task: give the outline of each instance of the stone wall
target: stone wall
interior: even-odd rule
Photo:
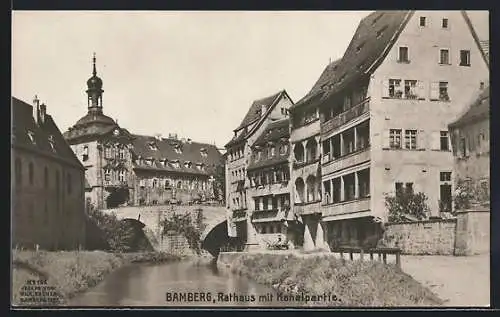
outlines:
[[[397,247],[401,249],[403,254],[422,255],[471,255],[488,253],[490,250],[489,238],[490,240],[490,214],[489,210],[468,210],[458,212],[456,218],[450,219],[442,219],[400,223],[390,223],[386,224],[386,229],[383,240],[383,244],[388,247]]]
[[[471,255],[488,253],[490,250],[490,214],[489,210],[468,210],[466,211],[462,211],[457,214],[457,229],[455,248],[455,255]]]
[[[455,246],[456,223],[456,219],[441,219],[437,220],[430,220],[414,222],[396,223],[392,223],[386,224],[386,229],[383,240],[384,244],[388,247],[396,247],[401,249],[403,254],[422,255],[453,255]]]

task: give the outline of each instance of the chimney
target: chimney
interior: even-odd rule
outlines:
[[[192,143],[192,139],[191,138],[187,138],[187,143],[190,144]]]
[[[39,117],[40,115],[39,119],[42,124],[46,123],[45,122],[46,114],[46,106],[43,102],[40,106]]]
[[[36,124],[39,124],[40,112],[40,107],[39,102],[40,102],[37,96],[36,94],[33,100],[33,117],[35,121]]]
[[[261,105],[261,116],[264,116],[267,109],[266,105]]]

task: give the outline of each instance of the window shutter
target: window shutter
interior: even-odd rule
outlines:
[[[416,143],[417,149],[425,149],[426,147],[426,138],[427,136],[424,130],[417,130]]]
[[[431,82],[430,85],[430,100],[439,100],[439,82]]]
[[[437,131],[433,130],[435,131],[430,131],[430,149],[433,150],[440,150],[440,131]]]
[[[383,80],[382,83],[382,98],[389,98],[389,80]]]
[[[425,100],[425,85],[423,81],[418,81],[417,83],[417,87],[418,99],[421,100]]]
[[[381,145],[382,143],[382,148],[387,149],[391,148],[390,147],[390,131],[389,129],[385,129],[382,134],[382,140]]]

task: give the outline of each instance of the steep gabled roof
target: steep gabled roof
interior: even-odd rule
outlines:
[[[26,149],[30,149],[44,154],[50,157],[61,159],[69,164],[82,169],[84,168],[66,141],[52,118],[49,114],[45,114],[45,121],[37,124],[33,116],[33,106],[13,96],[11,105],[12,109],[12,145]],[[33,136],[33,142],[31,139]]]
[[[285,96],[291,100],[285,90],[279,92],[270,96],[254,101],[251,106],[249,110],[241,123],[235,131],[241,130],[238,135],[234,136],[224,147],[228,147],[234,144],[244,140],[251,134],[255,127],[249,130],[249,125],[258,121],[263,118],[262,113],[262,106],[265,106],[266,112],[269,112],[270,110],[282,96]]]
[[[180,172],[196,174],[204,174],[211,173],[213,168],[221,162],[221,154],[215,145],[195,142],[184,142],[181,140],[170,138],[164,138],[158,139],[152,136],[138,135],[134,135],[132,142],[132,152],[137,157],[139,156],[146,159],[151,158],[155,160],[154,166],[136,166],[137,168],[148,169],[152,169],[175,172]],[[162,159],[173,161],[179,160],[180,168],[175,168],[159,164]],[[196,166],[197,163],[202,163],[207,167],[206,171],[199,170]],[[186,168],[184,165],[185,162],[192,162],[191,168]],[[154,144],[156,149],[150,148],[150,144]],[[177,152],[175,147],[179,147],[181,151]],[[206,156],[202,155],[202,150],[206,152]]]
[[[318,95],[322,93],[325,86],[332,81],[335,77],[336,72],[338,64],[340,61],[340,59],[334,61],[327,65],[320,76],[311,89],[306,95],[290,108],[292,110],[302,106],[306,103],[315,99]]]
[[[451,128],[460,127],[470,123],[476,122],[483,119],[488,119],[490,114],[490,90],[489,86],[482,90],[466,112],[455,121],[448,126]]]
[[[324,95],[323,99],[327,99],[331,96],[351,83],[365,76],[375,69],[382,61],[412,15],[413,11],[376,11],[361,20],[359,25],[337,68],[335,79],[328,88],[328,92]]]
[[[289,130],[289,124],[290,122],[288,118],[272,122],[268,125],[263,133],[258,138],[253,145],[263,145],[270,141],[276,141],[282,138],[286,138],[288,139],[290,135]]]
[[[273,103],[284,91],[284,89],[270,96],[253,101],[252,105],[240,124],[235,130],[238,130],[247,126],[259,119],[261,115],[262,106],[265,106],[267,110]]]

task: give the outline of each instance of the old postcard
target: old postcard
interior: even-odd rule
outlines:
[[[11,169],[12,307],[297,307],[490,307],[490,223],[489,36],[487,11],[416,11],[13,11]]]

